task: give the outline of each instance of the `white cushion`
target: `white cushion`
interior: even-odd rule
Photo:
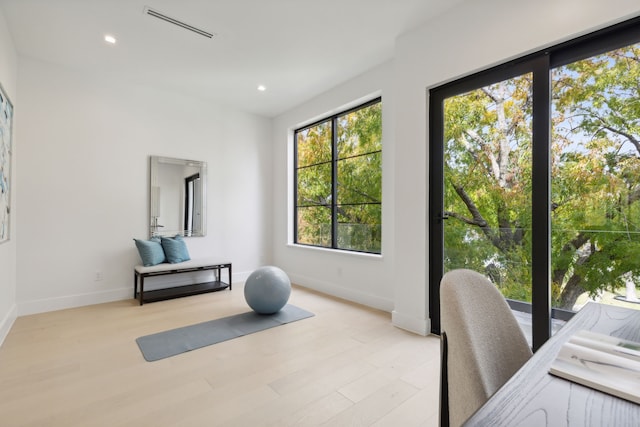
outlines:
[[[151,266],[147,266],[139,265],[135,266],[135,271],[141,274],[184,269],[189,269],[202,267],[215,265],[232,264],[229,262],[223,262],[210,258],[201,258],[199,259],[191,259],[191,260],[178,263],[163,263]]]

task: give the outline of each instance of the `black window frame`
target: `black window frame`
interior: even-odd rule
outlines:
[[[551,279],[551,223],[550,206],[551,200],[550,151],[551,126],[550,122],[551,96],[551,72],[555,68],[621,47],[640,42],[640,16],[625,21],[536,52],[429,90],[429,181],[428,208],[429,236],[429,309],[432,333],[440,334],[439,284],[445,269],[442,263],[444,250],[443,197],[444,188],[443,175],[444,152],[443,147],[443,107],[444,99],[527,72],[533,72],[533,142],[532,209],[532,302],[528,308],[532,315],[533,350],[537,350],[551,335],[551,317],[568,319],[573,313],[552,308],[550,287]],[[515,303],[521,306],[528,303]]]
[[[378,255],[382,255],[382,235],[380,239],[380,252],[367,251],[348,248],[341,248],[338,244],[338,205],[345,205],[338,203],[337,189],[338,185],[338,162],[350,158],[354,158],[377,153],[382,154],[383,149],[359,154],[350,157],[342,158],[338,158],[338,137],[337,126],[338,118],[379,103],[382,107],[382,97],[379,96],[356,106],[341,111],[299,128],[293,129],[293,148],[294,164],[293,171],[294,175],[293,180],[293,243],[301,246],[314,247],[326,249]],[[326,206],[331,209],[331,246],[325,246],[298,242],[298,170],[301,169],[298,165],[298,133],[324,123],[330,123],[331,127],[331,160],[313,165],[305,165],[304,167],[316,166],[323,163],[331,163],[331,204]],[[382,210],[382,196],[380,202],[358,203],[351,204],[352,206],[359,205],[371,205],[378,204]]]

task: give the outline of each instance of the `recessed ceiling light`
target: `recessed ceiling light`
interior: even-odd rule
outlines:
[[[259,85],[257,88],[258,91],[266,91],[266,87],[263,85]]]
[[[112,44],[115,44],[116,42],[116,40],[114,36],[110,35],[105,35],[104,38],[105,42]]]

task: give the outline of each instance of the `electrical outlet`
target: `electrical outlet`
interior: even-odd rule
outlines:
[[[102,272],[100,271],[96,271],[95,273],[94,280],[97,281],[101,281],[103,279]]]

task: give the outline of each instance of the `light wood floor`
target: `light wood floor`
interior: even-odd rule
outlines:
[[[295,286],[289,302],[315,313],[313,317],[155,362],[145,362],[135,342],[139,336],[248,311],[241,283],[237,283],[232,290],[138,306],[134,300],[104,304],[18,318],[0,350],[0,426],[89,426],[318,426],[436,426],[438,422],[439,344],[437,337],[421,337],[393,327],[389,314],[336,299]]]

